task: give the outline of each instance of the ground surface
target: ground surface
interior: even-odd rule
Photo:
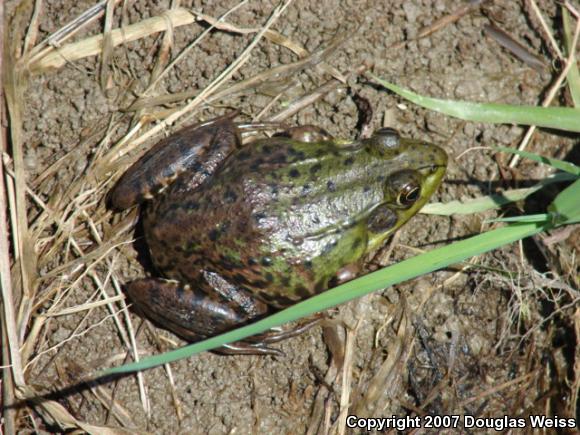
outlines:
[[[558,298],[538,273],[554,271],[533,242],[506,247],[474,260],[477,267],[460,273],[461,266],[426,276],[342,307],[331,316],[358,327],[353,335],[350,413],[375,416],[465,413],[485,417],[524,416],[535,413],[564,414],[570,409],[566,379],[571,380],[575,341],[570,307],[541,328],[536,328],[560,305],[571,301]],[[30,78],[23,105],[24,159],[27,181],[43,201],[58,200],[71,227],[46,226],[38,235],[38,263],[41,277],[62,264],[68,267],[40,283],[30,322],[57,304],[59,310],[87,302],[102,281],[108,294],[113,296],[112,277],[122,283],[145,274],[132,243],[108,252],[105,260],[82,276],[67,263],[76,256],[65,241],[53,242],[60,233],[73,234],[81,249],[92,252],[96,239],[79,207],[82,191],[92,199],[97,234],[115,234],[110,224],[120,219],[105,212],[102,199],[112,183],[91,192],[89,183],[74,196],[79,202],[58,196],[80,179],[103,153],[130,130],[130,117],[119,115],[146,87],[163,39],[157,34],[114,49],[107,93],[99,85],[99,60],[94,55]],[[490,2],[485,9],[476,8],[455,22],[417,41],[419,31],[458,9],[458,1],[294,1],[272,27],[310,52],[328,44],[339,31],[353,34],[327,61],[345,75],[365,62],[373,63],[373,73],[423,94],[458,99],[535,105],[553,76],[547,67],[541,74],[517,60],[484,34],[484,26],[493,21],[545,59],[546,49],[519,2]],[[73,416],[86,423],[165,433],[174,431],[194,433],[282,433],[323,432],[337,420],[343,382],[330,376],[338,359],[330,357],[331,334],[319,328],[280,344],[284,357],[220,356],[208,353],[171,364],[171,378],[163,367],[142,373],[150,412],[145,411],[134,376],[58,400]],[[433,201],[466,199],[516,185],[508,179],[503,183],[494,154],[478,147],[516,144],[523,128],[466,123],[420,109],[370,84],[367,78],[354,76],[349,81],[353,90],[370,100],[375,111],[373,126],[390,125],[406,136],[420,138],[443,145],[451,157],[447,177]],[[101,306],[90,311],[47,318],[32,343],[26,380],[40,392],[54,391],[88,370],[121,362],[127,349],[108,310]],[[214,31],[169,71],[150,95],[165,95],[202,89],[241,53],[254,36]],[[414,254],[410,246],[426,250],[481,231],[483,219],[496,216],[491,213],[465,217],[417,216],[401,231],[388,264]],[[357,109],[345,88],[339,88],[287,120],[292,124],[318,124],[337,137],[354,137]],[[194,112],[184,124],[222,112],[227,108],[242,108],[244,120],[257,115],[281,89],[281,84],[221,100],[213,109]],[[236,81],[298,58],[287,49],[264,40],[252,51],[250,59],[233,77]],[[94,4],[85,2],[47,2],[39,19],[39,42]],[[289,101],[330,79],[319,66],[290,76],[279,102]],[[263,26],[276,2],[248,2],[226,20],[246,29]],[[530,149],[563,159],[573,150],[574,139],[540,132]],[[148,354],[182,343],[167,332],[145,326],[137,335],[138,348]],[[136,1],[127,6],[127,23],[135,23],[168,10],[169,2]],[[218,18],[237,2],[182,2],[181,6]],[[173,57],[207,26],[192,24],[174,29]],[[546,176],[549,169],[522,161],[515,175],[523,186]],[[74,38],[82,39],[103,29],[100,20]],[[151,113],[184,105],[184,99],[166,105],[149,107]],[[556,17],[556,6],[541,1],[545,17]],[[33,427],[22,410],[18,424],[24,430]],[[30,205],[29,221],[38,219],[38,206]],[[278,102],[270,108],[263,119],[283,108]],[[63,156],[67,156],[54,172],[45,172]],[[17,2],[8,2],[7,14],[13,16]],[[530,205],[541,208],[548,199],[540,198]],[[111,394],[119,408],[111,415]],[[130,313],[135,329],[142,320]],[[507,157],[499,156],[500,166],[505,167]],[[159,139],[159,134],[145,143],[149,146]]]

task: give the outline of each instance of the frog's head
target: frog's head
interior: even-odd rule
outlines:
[[[372,251],[382,244],[384,240],[416,214],[429,199],[439,186],[445,173],[448,159],[446,152],[441,148],[435,145],[417,140],[401,138],[396,130],[389,128],[384,128],[375,132],[372,137],[366,140],[366,146],[371,148],[372,152],[389,162],[388,169],[383,186],[383,200],[374,207],[368,218],[368,240],[367,251]]]

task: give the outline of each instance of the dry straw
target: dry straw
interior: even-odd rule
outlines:
[[[128,255],[125,246],[131,242],[136,213],[132,212],[119,221],[112,221],[103,199],[112,182],[145,150],[150,141],[176,122],[228,97],[253,91],[259,86],[284,84],[292,75],[310,68],[330,77],[324,89],[326,93],[346,82],[347,75],[324,62],[347,38],[346,32],[315,52],[310,53],[289,38],[271,29],[291,2],[287,0],[274,9],[262,27],[244,28],[227,22],[226,17],[247,2],[242,2],[219,18],[174,6],[160,15],[129,24],[125,18],[125,4],[118,1],[101,1],[41,42],[37,42],[43,5],[41,1],[24,4],[14,15],[9,49],[2,58],[9,66],[3,79],[10,118],[11,155],[4,153],[0,175],[9,197],[1,197],[0,223],[0,235],[12,234],[14,261],[11,269],[9,239],[0,237],[2,305],[7,348],[3,349],[4,364],[10,364],[11,371],[4,370],[4,383],[9,386],[5,404],[16,404],[27,399],[45,419],[64,429],[78,429],[92,433],[107,433],[109,429],[88,424],[75,418],[57,402],[38,396],[38,392],[25,381],[25,372],[33,369],[47,355],[54,355],[67,343],[112,319],[128,353],[117,356],[123,360],[139,358],[134,329],[127,311],[116,270],[120,253]],[[69,152],[54,162],[33,180],[27,176],[24,163],[23,120],[26,109],[23,104],[30,77],[49,73],[62,68],[78,68],[79,60],[99,57],[98,83],[105,93],[113,87],[111,63],[115,50],[122,50],[131,42],[153,37],[161,33],[162,37],[147,88],[137,95],[126,94],[131,101],[126,111],[116,113],[100,122]],[[198,43],[216,30],[251,38],[245,49],[204,89],[173,95],[155,96],[156,86]],[[251,58],[253,49],[264,41],[293,51],[300,59],[237,82],[232,82],[232,76]],[[45,333],[56,317],[78,315],[80,319],[74,331],[56,345],[48,346]],[[179,55],[172,57],[174,29],[202,22],[209,26]],[[91,394],[113,413],[125,427],[137,427],[129,414],[97,385],[88,385]],[[82,174],[59,185],[59,173],[93,149],[93,157]],[[70,306],[71,296],[88,281],[95,290],[85,303]],[[96,361],[94,367],[78,367],[78,374],[66,381],[72,385],[110,361]],[[104,16],[102,33],[70,42],[71,38],[82,34]],[[150,412],[143,376],[138,374],[141,401],[146,413]],[[14,413],[7,407],[4,416],[8,432],[15,427]],[[295,111],[325,94],[318,90],[309,98],[293,105]],[[91,315],[101,307],[105,307],[109,313],[98,322],[91,322]],[[166,103],[183,104],[179,109],[151,111]],[[120,137],[118,132],[129,123],[130,127]],[[121,27],[115,27],[117,15],[121,15]],[[167,366],[167,373],[173,385],[171,371]],[[35,209],[30,208],[27,198],[32,200]],[[43,315],[33,315],[42,307]],[[181,408],[174,395],[176,410]],[[0,194],[4,195],[5,189],[0,185]]]

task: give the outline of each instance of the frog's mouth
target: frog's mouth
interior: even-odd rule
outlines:
[[[412,206],[410,210],[414,210],[416,212],[429,200],[432,195],[438,188],[442,182],[447,168],[447,164],[443,164],[439,165],[427,165],[419,168],[418,171],[423,175],[423,182],[422,182],[420,199]]]
[[[426,194],[428,196],[432,196],[429,192],[433,193],[437,189],[441,183],[446,172],[447,166],[448,165],[443,164],[439,165],[429,165],[418,168],[419,172],[423,175],[422,194]]]

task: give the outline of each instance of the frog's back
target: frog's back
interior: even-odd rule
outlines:
[[[326,142],[313,145],[282,137],[250,144],[232,154],[217,171],[196,189],[188,189],[188,177],[184,174],[148,207],[145,218],[146,234],[156,267],[170,278],[193,281],[200,270],[211,270],[219,273],[230,282],[262,294],[263,298],[290,303],[325,289],[332,274],[352,257],[356,259],[366,247],[365,233],[357,216],[377,201],[377,187],[369,185],[368,175],[361,176],[361,162],[367,159],[355,154],[365,152],[363,148],[353,149]],[[351,237],[343,237],[346,231],[353,233]],[[345,168],[335,168],[339,161]],[[347,242],[352,246],[337,246]]]

